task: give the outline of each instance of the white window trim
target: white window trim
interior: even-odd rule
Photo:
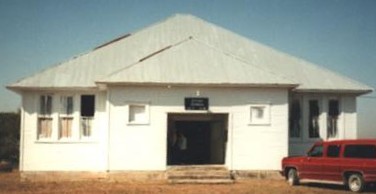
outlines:
[[[37,119],[36,135],[35,143],[49,143],[53,144],[66,143],[97,143],[98,141],[96,136],[95,127],[93,127],[92,135],[89,137],[83,137],[80,135],[81,131],[81,126],[80,120],[81,122],[80,108],[81,104],[80,97],[83,95],[95,95],[95,106],[97,103],[97,94],[93,93],[63,93],[39,93],[36,98],[36,102],[35,104],[38,111],[36,118]],[[51,137],[46,138],[44,137],[39,137],[39,118],[52,118],[52,126]],[[68,138],[66,137],[60,137],[59,133],[60,131],[60,118],[73,118],[72,125],[72,136]],[[40,100],[39,100],[41,96],[52,96],[52,109],[50,115],[41,115],[40,112]],[[62,113],[61,98],[65,96],[66,97],[73,97],[73,110],[72,114],[68,114]],[[93,125],[95,125],[95,116],[93,116]]]
[[[75,103],[75,95],[71,94],[60,94],[62,95],[58,95],[59,100],[59,104],[58,121],[58,137],[59,141],[71,140],[75,139],[75,135],[74,134],[76,129],[75,128],[75,106],[77,106]],[[69,137],[60,137],[61,123],[61,119],[72,119],[71,136]],[[73,103],[72,112],[71,114],[62,113],[64,112],[64,108],[62,105],[62,100],[65,96],[65,98],[72,97],[72,98]]]
[[[78,127],[78,141],[83,142],[87,142],[96,141],[98,137],[97,137],[95,129],[97,113],[96,111],[98,103],[98,95],[94,93],[82,93],[78,95],[78,99],[79,103],[78,104]],[[86,95],[90,96],[90,95],[94,96],[94,114],[92,117],[82,116],[81,115],[81,109],[80,109],[82,101],[81,102],[81,97],[83,96]],[[83,118],[91,118],[92,122],[91,131],[92,129],[91,134],[90,136],[86,136],[82,135],[82,127],[81,123]]]
[[[127,125],[149,125],[150,123],[150,102],[128,102],[126,106],[127,112],[126,117]],[[145,108],[145,120],[141,121],[130,121],[131,107],[134,106],[144,106]]]
[[[249,125],[271,125],[271,104],[269,103],[265,103],[261,104],[252,104],[248,106],[248,113]],[[264,108],[264,116],[265,118],[261,120],[255,121],[252,120],[252,108],[261,108],[259,107]]]
[[[51,93],[44,93],[37,95],[37,100],[36,102],[38,114],[37,112],[37,119],[36,124],[37,122],[36,133],[36,137],[37,141],[55,141],[54,138],[54,116],[54,101],[55,95]],[[42,119],[51,119],[51,136],[49,137],[41,137],[39,133],[39,120]],[[43,96],[51,96],[51,114],[41,114],[42,110],[41,109],[40,98]]]

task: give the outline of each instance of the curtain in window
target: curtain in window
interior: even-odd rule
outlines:
[[[92,124],[93,118],[91,117],[82,117],[81,120],[81,137],[90,137],[92,134]]]
[[[73,118],[60,118],[60,132],[59,137],[62,138],[68,138],[72,137],[72,128]]]
[[[73,96],[61,96],[60,101],[61,104],[60,105],[59,133],[59,138],[68,138],[72,137],[72,133],[73,113]]]
[[[39,118],[38,121],[38,138],[50,138],[52,134],[52,118]]]

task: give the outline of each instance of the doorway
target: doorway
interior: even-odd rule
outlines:
[[[217,164],[224,164],[227,136],[227,130],[228,114],[174,114],[176,113],[168,115],[167,153],[167,165],[194,165]]]

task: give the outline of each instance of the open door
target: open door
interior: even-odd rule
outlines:
[[[225,151],[227,132],[227,124],[228,114],[169,114],[168,119],[168,143],[167,147],[168,151],[168,165],[192,165],[215,164],[224,164]]]

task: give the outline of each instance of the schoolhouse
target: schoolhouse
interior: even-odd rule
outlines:
[[[318,140],[357,138],[357,122],[356,97],[371,92],[372,88],[337,73],[261,44],[191,15],[178,14],[134,33],[130,33],[99,46],[86,53],[75,57],[11,84],[6,87],[22,96],[21,114],[20,171],[25,172],[124,172],[139,171],[164,173],[170,166],[183,165],[220,165],[231,171],[279,171],[282,156],[303,154],[312,143]],[[177,138],[184,136],[184,153],[176,151]]]

